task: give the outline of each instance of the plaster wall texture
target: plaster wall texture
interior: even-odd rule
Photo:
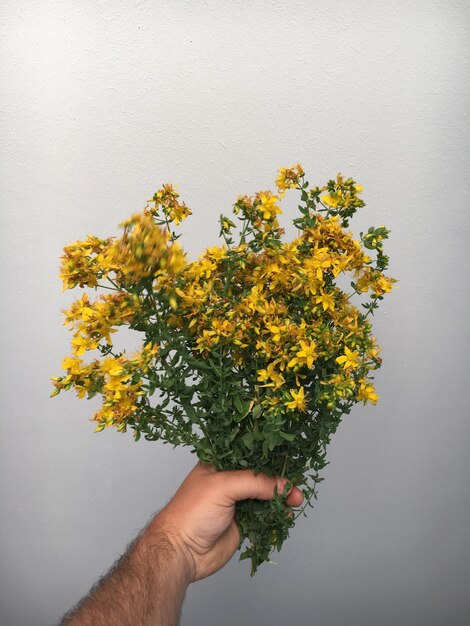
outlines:
[[[62,293],[57,274],[62,246],[88,234],[116,235],[118,222],[139,209],[163,182],[175,183],[194,214],[183,226],[183,242],[192,258],[217,240],[217,215],[228,211],[238,195],[273,188],[278,167],[301,162],[312,184],[323,184],[339,171],[363,184],[366,206],[350,224],[354,233],[382,223],[392,230],[385,248],[391,259],[388,274],[400,280],[400,288],[384,299],[374,319],[374,332],[382,349],[383,365],[374,379],[381,398],[376,407],[357,404],[333,437],[316,507],[300,520],[280,554],[251,580],[248,563],[234,559],[221,573],[189,587],[180,623],[206,626],[266,623],[299,626],[418,626],[460,626],[469,620],[470,531],[469,458],[470,412],[468,391],[469,311],[469,4],[459,0],[338,1],[101,1],[4,0],[1,7],[0,66],[1,339],[0,574],[0,626],[44,626],[54,623],[116,559],[154,511],[165,504],[195,462],[194,454],[108,430],[96,435],[87,419],[97,407],[65,393],[51,401],[49,377],[56,375],[70,342],[60,312],[76,294]]]

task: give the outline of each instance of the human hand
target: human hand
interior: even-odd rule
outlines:
[[[171,500],[156,517],[152,525],[156,532],[164,532],[184,555],[187,561],[190,573],[190,582],[202,579],[216,572],[228,562],[235,552],[240,542],[240,534],[234,516],[236,502],[249,498],[268,500],[272,499],[275,486],[280,495],[288,479],[272,478],[260,472],[256,475],[250,470],[217,471],[213,466],[198,462],[183,482]],[[304,498],[302,492],[295,486],[289,490],[285,503],[289,507],[300,506]]]

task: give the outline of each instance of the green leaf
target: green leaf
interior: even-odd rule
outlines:
[[[186,414],[191,421],[197,421],[198,417],[198,416],[196,412],[191,404],[186,402],[182,403],[184,402],[181,403]]]
[[[255,446],[255,442],[253,436],[251,432],[247,432],[249,433],[245,433],[242,437],[242,440],[245,446],[251,451],[253,450]]]
[[[237,396],[234,396],[234,405],[238,413],[242,414],[244,411],[244,405],[240,396],[235,395]]]
[[[234,417],[234,421],[239,422],[243,420],[247,416],[249,412],[251,402],[248,400],[243,401],[239,396],[234,396],[234,403],[237,413]]]
[[[258,419],[261,415],[263,410],[260,404],[253,406],[252,413],[253,419]]]
[[[269,457],[268,456],[269,450],[269,444],[267,440],[264,440],[262,444],[262,453],[265,458]]]

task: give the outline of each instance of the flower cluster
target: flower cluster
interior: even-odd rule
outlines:
[[[106,270],[103,266],[103,253],[109,245],[111,240],[104,240],[89,234],[85,241],[78,241],[64,247],[60,277],[63,283],[63,290],[72,289],[78,285],[82,287],[86,286],[91,287],[97,287],[99,279],[106,275]]]
[[[153,216],[158,216],[163,213],[164,218],[169,222],[174,222],[177,226],[192,213],[191,209],[183,202],[178,201],[179,195],[174,185],[168,184],[164,184],[154,195],[148,202],[154,202],[154,206],[150,210]]]
[[[281,168],[276,179],[277,193],[267,190],[236,198],[232,217],[220,216],[222,244],[205,249],[199,258],[189,264],[172,228],[192,213],[171,185],[166,184],[153,195],[154,205],[122,222],[123,236],[104,240],[92,236],[65,247],[60,272],[64,287],[106,288],[112,291],[92,301],[86,292],[65,311],[65,323],[72,329],[71,354],[61,365],[67,374],[53,379],[54,393],[73,388],[80,398],[102,394],[102,407],[93,417],[99,431],[113,425],[121,431],[131,428],[136,436],[192,447],[200,459],[221,469],[248,467],[271,474],[288,475],[304,492],[307,504],[315,496],[320,470],[325,466],[325,449],[343,416],[357,402],[376,404],[379,398],[371,374],[383,363],[369,317],[397,281],[385,274],[389,260],[382,249],[389,232],[383,225],[357,237],[346,229],[353,214],[365,204],[359,195],[364,189],[351,178],[345,179],[340,173],[324,186],[311,188],[299,163],[289,168]],[[276,498],[270,503],[247,501],[237,505],[237,518],[242,538],[251,542],[241,558],[251,558],[253,573],[274,547],[279,549],[294,521]],[[284,195],[290,188],[300,192],[299,215],[293,221],[299,233],[287,242],[278,220]],[[141,334],[141,350],[130,358],[114,349],[112,334],[123,325]],[[353,292],[347,293],[337,285],[339,276],[348,276]],[[103,356],[86,364],[81,356],[93,349]],[[366,299],[359,308],[350,301],[353,295]]]
[[[137,411],[137,400],[146,393],[142,389],[142,376],[147,373],[151,363],[158,353],[158,345],[145,344],[141,351],[133,355],[131,359],[127,359],[123,356],[106,356],[101,360],[95,359],[88,365],[77,355],[65,358],[62,363],[62,369],[66,370],[66,376],[52,378],[55,389],[52,395],[56,395],[62,390],[67,390],[73,387],[80,399],[86,396],[90,398],[98,393],[102,394],[103,400],[101,409],[91,418],[99,423],[95,431],[103,430],[107,426],[115,425],[118,430],[126,430],[128,419]]]
[[[305,174],[303,169],[299,163],[298,163],[290,168],[279,168],[278,176],[275,182],[278,189],[279,193],[284,194],[290,188],[294,188],[298,187],[300,181]]]
[[[142,213],[136,213],[122,223],[124,233],[120,239],[110,238],[104,240],[89,235],[85,241],[78,241],[65,247],[60,274],[63,284],[63,289],[71,289],[77,286],[97,287],[100,279],[108,279],[124,288],[147,279],[152,279],[161,271],[170,275],[178,272],[185,265],[185,255],[178,243],[171,241],[171,235],[165,228],[156,224],[149,210]]]
[[[112,345],[111,334],[117,332],[117,327],[130,324],[139,309],[139,296],[120,292],[100,296],[96,301],[90,302],[88,294],[84,293],[82,297],[73,302],[70,309],[64,311],[65,319],[64,324],[68,325],[73,332],[72,345],[72,351],[78,357],[88,350],[96,349],[100,341],[104,338],[108,345]]]
[[[177,243],[170,242],[171,236],[164,228],[156,224],[150,212],[136,213],[120,225],[125,229],[122,237],[111,244],[103,261],[109,270],[114,271],[118,283],[124,284],[129,283],[134,284],[146,279],[152,279],[161,272],[172,274],[177,273],[184,265],[185,261],[183,252]]]

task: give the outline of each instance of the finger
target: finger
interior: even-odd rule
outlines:
[[[288,493],[287,499],[286,500],[286,504],[289,506],[297,507],[301,505],[304,499],[304,496],[300,489],[296,488],[298,487],[293,487]]]
[[[273,498],[274,490],[277,486],[278,493],[281,493],[288,479],[269,477],[265,474],[261,472],[255,475],[253,470],[231,470],[229,471],[223,471],[218,473],[218,479],[220,482],[220,488],[224,495],[234,502],[250,498],[264,500],[269,500]]]

